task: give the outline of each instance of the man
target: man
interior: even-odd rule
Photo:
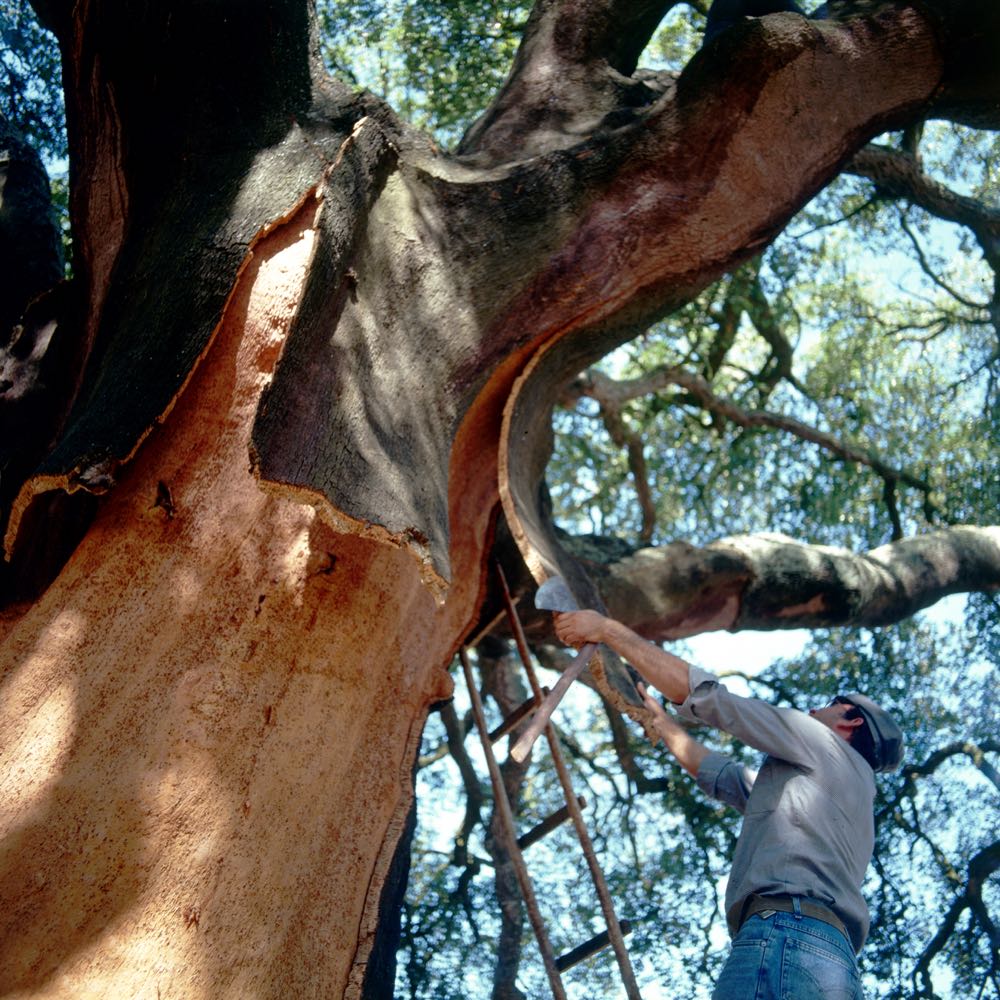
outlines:
[[[808,714],[733,695],[711,674],[646,641],[620,623],[589,610],[556,615],[555,626],[559,639],[575,647],[587,642],[604,643],[628,660],[647,682],[661,691],[687,720],[722,729],[767,755],[758,775],[693,740],[643,687],[643,698],[655,718],[656,731],[705,792],[745,814],[726,891],[726,916],[734,945],[713,994],[714,1000],[820,999],[859,1000],[863,995],[855,956],[866,939],[870,917],[860,890],[873,847],[874,772],[894,769],[902,760],[903,740],[899,726],[878,706],[864,695],[850,694]]]

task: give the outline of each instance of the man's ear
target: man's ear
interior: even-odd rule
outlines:
[[[855,729],[864,724],[864,719],[860,717],[850,719],[840,719],[836,724],[836,726],[846,738],[850,739]]]

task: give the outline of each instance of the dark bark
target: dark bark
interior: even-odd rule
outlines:
[[[395,850],[378,906],[378,920],[374,943],[367,961],[361,993],[361,1000],[393,1000],[395,993],[396,954],[400,946],[403,905],[406,893],[410,871],[412,842],[417,822],[417,803],[414,798],[406,823]]]
[[[168,411],[212,339],[240,268],[244,265],[254,241],[303,199],[365,108],[343,88],[313,86],[307,4],[261,1],[250,5],[222,2],[205,11],[200,5],[92,4],[72,10],[55,3],[44,11],[60,33],[67,98],[76,283],[81,302],[66,337],[73,337],[74,379],[61,406],[76,402],[59,440],[35,469],[36,483],[15,504],[7,541],[7,553],[36,544],[32,538],[17,539],[21,526],[42,520],[27,509],[50,504],[43,495],[55,488],[103,493],[115,482],[118,468]],[[44,530],[59,532],[58,520]]]
[[[0,343],[6,344],[10,338],[12,329],[30,301],[59,282],[63,268],[60,235],[53,216],[47,175],[36,152],[0,114]],[[6,374],[0,390],[6,394]]]
[[[844,153],[921,102],[931,81],[913,72],[915,44],[933,74],[934,56],[918,18],[907,12],[879,42],[878,64],[887,72],[897,58],[893,87],[873,90],[848,119],[812,122],[831,136],[827,147],[810,139],[796,181],[783,177],[780,197],[765,184],[756,191],[740,226],[689,231],[686,220],[730,201],[724,150],[759,126],[763,157],[797,141],[794,121],[774,135],[784,101],[767,110],[772,78],[799,60],[810,61],[813,83],[800,82],[797,100],[808,106],[810,84],[819,98],[841,53],[800,18],[750,29],[692,64],[675,93],[646,108],[629,124],[491,175],[433,156],[380,109],[321,85],[312,75],[303,4],[276,7],[262,1],[254,11],[222,5],[207,19],[176,9],[168,18],[137,4],[111,15],[98,4],[76,14],[62,43],[69,65],[71,143],[77,154],[73,198],[80,236],[79,267],[88,291],[87,344],[94,344],[84,383],[66,431],[39,471],[38,482],[102,492],[113,482],[116,469],[167,410],[213,334],[229,288],[255,238],[319,183],[325,209],[314,275],[255,434],[261,476],[320,495],[351,522],[412,548],[443,580],[449,578],[447,499],[451,443],[474,398],[503,357],[516,364],[523,348],[573,329],[588,329],[586,354],[595,357],[683,299],[775,234],[799,203],[835,172]],[[80,162],[119,199],[115,232],[98,223],[92,185],[80,184]],[[156,52],[139,60],[137,46],[119,44],[125,34],[157,34]],[[845,28],[844,45],[874,47],[864,19]],[[609,12],[581,4],[580,38]],[[531,153],[531,130],[515,145],[505,140],[507,159]],[[32,487],[15,504],[13,531],[37,489]],[[240,127],[226,130],[215,115],[228,114],[240,108]],[[755,103],[761,122],[753,127],[741,109]],[[652,29],[648,11],[636,23],[637,38]],[[235,59],[257,69],[250,80],[235,71]],[[607,51],[615,32],[606,29],[594,43]],[[436,397],[433,407],[418,401],[412,387]],[[394,288],[406,287],[405,323]],[[498,392],[511,373],[503,367],[494,378]],[[187,285],[190,274],[202,275],[194,296]],[[703,149],[717,157],[706,174]],[[669,179],[662,178],[664,157],[672,159]]]
[[[946,118],[977,128],[1000,129],[1000,62],[997,58],[997,40],[1000,36],[1000,8],[995,4],[983,3],[978,0],[923,0],[921,7],[932,19],[945,60],[942,86],[931,102],[928,117]]]
[[[676,5],[677,0],[643,0],[639,3],[626,3],[621,0],[541,0],[533,9],[507,82],[484,115],[473,125],[460,144],[459,153],[483,164],[509,161],[512,149],[524,158],[576,144],[604,125],[623,124],[634,116],[634,110],[650,104],[662,92],[660,87],[632,78],[639,56],[666,12]]]

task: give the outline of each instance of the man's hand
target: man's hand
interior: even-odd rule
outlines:
[[[654,716],[654,725],[661,736],[664,731],[672,729],[683,731],[682,727],[668,715],[659,699],[652,694],[646,683],[638,682],[637,689],[643,699],[645,706]]]
[[[642,638],[622,623],[592,610],[558,613],[554,617],[555,632],[562,642],[577,648],[587,643],[603,643],[629,662],[647,682],[651,683],[676,705],[682,703],[689,693],[689,666],[685,661]]]
[[[589,609],[581,611],[558,613],[554,616],[555,631],[559,639],[566,644],[578,648],[587,643],[604,643],[609,619],[597,612]]]
[[[675,718],[668,714],[660,700],[651,693],[647,685],[641,682],[637,684],[637,689],[642,697],[645,706],[654,716],[654,727],[658,735],[670,747],[673,739],[686,734],[686,730]]]

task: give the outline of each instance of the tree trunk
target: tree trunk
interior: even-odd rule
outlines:
[[[756,21],[709,46],[663,96],[605,84],[628,69],[655,25],[652,6],[628,20],[629,46],[612,31],[621,5],[610,0],[542,4],[530,25],[511,89],[464,144],[462,157],[443,156],[378,103],[322,79],[312,62],[306,0],[168,4],[38,3],[63,46],[70,132],[77,302],[74,350],[89,360],[62,400],[59,436],[12,499],[4,547],[11,560],[63,531],[76,541],[80,497],[103,497],[86,535],[43,595],[4,612],[1,743],[3,754],[1,990],[35,996],[236,997],[376,995],[388,977],[368,971],[392,862],[412,808],[412,765],[428,707],[451,693],[446,666],[478,617],[500,491],[532,569],[562,564],[535,504],[545,446],[539,405],[588,363],[761,247],[875,133],[908,120],[947,90],[940,27],[921,7],[890,4],[821,28],[791,14]],[[591,87],[560,120],[540,120],[532,103],[546,85],[557,103],[560,77],[540,82],[535,71],[550,58],[575,60]],[[952,104],[986,106],[966,73]],[[509,413],[498,474],[503,408]]]

